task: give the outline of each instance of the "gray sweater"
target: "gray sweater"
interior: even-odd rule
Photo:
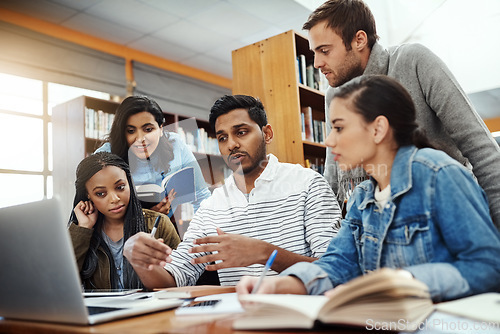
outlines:
[[[416,107],[418,124],[424,129],[431,142],[457,160],[472,169],[475,176],[487,195],[491,214],[494,223],[500,230],[500,149],[491,135],[488,129],[453,75],[441,59],[425,47],[419,44],[403,44],[386,50],[376,42],[372,49],[364,74],[384,74],[396,79],[410,92]],[[325,176],[330,183],[339,200],[342,204],[346,197],[345,190],[351,182],[350,178],[359,178],[364,176],[364,172],[360,169],[345,173],[339,170],[329,150],[327,150]],[[335,93],[335,88],[329,87],[326,96],[326,111],[328,110],[330,102]],[[332,129],[326,112],[328,132]]]

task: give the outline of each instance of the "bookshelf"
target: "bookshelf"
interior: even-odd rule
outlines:
[[[326,86],[324,80],[318,72],[311,74],[311,67],[314,58],[307,39],[303,36],[291,30],[233,51],[232,55],[233,71],[233,94],[243,94],[258,97],[263,103],[267,111],[268,119],[274,131],[274,138],[267,151],[276,155],[281,162],[297,163],[309,167],[317,166],[316,170],[323,172],[326,152],[324,141],[326,134],[325,127],[324,98],[325,94],[322,90]],[[305,132],[304,125],[307,115],[301,115],[309,108],[311,121],[318,123],[318,132],[323,134],[312,134],[308,139]]]
[[[102,145],[104,139],[109,132],[115,112],[120,103],[85,96],[81,96],[54,107],[52,113],[53,135],[53,175],[54,195],[61,197],[63,215],[68,218],[72,208],[75,191],[74,187],[76,167],[83,158],[91,154]],[[213,148],[209,151],[205,148],[210,145],[205,143],[215,140],[215,133],[211,130],[208,121],[185,117],[175,114],[165,113],[165,129],[179,133],[179,126],[184,125],[183,132],[193,138],[193,143],[189,145],[198,161],[206,181],[211,191],[224,181],[225,177],[230,173],[221,156]],[[183,208],[179,206],[174,216],[180,216]],[[203,141],[197,139],[201,132],[203,136]],[[181,136],[184,140],[187,135]]]

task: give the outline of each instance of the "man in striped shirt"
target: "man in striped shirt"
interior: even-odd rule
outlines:
[[[313,170],[297,165],[282,163],[272,154],[266,154],[266,145],[272,141],[274,131],[268,123],[264,107],[258,99],[243,95],[226,95],[215,102],[210,115],[210,124],[215,129],[220,151],[227,165],[233,172],[222,187],[215,189],[211,197],[202,202],[177,249],[172,251],[166,246],[144,233],[130,238],[125,245],[124,253],[145,285],[150,288],[158,287],[194,285],[203,272],[217,270],[221,285],[235,285],[243,275],[257,276],[261,274],[264,264],[273,250],[277,248],[278,254],[268,275],[275,275],[297,262],[312,262],[322,255],[339,228],[341,215],[335,196],[325,179]]]

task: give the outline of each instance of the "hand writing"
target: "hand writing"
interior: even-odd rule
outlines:
[[[243,276],[236,286],[236,291],[239,295],[250,294],[260,278],[257,277]],[[258,289],[255,293],[264,294],[272,294],[276,292],[276,286],[279,278],[275,277],[268,277],[263,280]]]

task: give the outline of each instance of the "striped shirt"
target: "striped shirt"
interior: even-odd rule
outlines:
[[[248,237],[260,239],[289,251],[309,257],[319,257],[325,252],[330,241],[335,236],[340,225],[341,213],[335,196],[326,180],[319,173],[296,164],[280,163],[274,155],[268,154],[269,163],[255,182],[255,187],[249,194],[248,198],[237,188],[233,176],[227,178],[224,186],[215,189],[211,197],[203,201],[184,235],[184,239],[172,253],[172,262],[166,265],[165,269],[174,276],[177,286],[194,285],[204,270],[204,264],[192,265],[190,261],[192,257],[205,254],[189,254],[188,250],[194,246],[193,240],[210,235],[217,235],[216,227],[220,227],[224,232],[243,235]],[[217,271],[221,285],[235,285],[243,275],[259,276],[264,268],[262,264],[254,264],[247,267],[224,268]],[[273,276],[279,274],[271,269],[267,274]]]

